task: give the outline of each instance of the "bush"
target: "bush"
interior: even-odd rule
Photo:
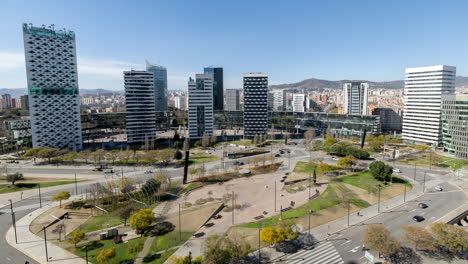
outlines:
[[[201,199],[196,200],[196,202],[195,202],[197,205],[201,205],[206,203],[209,201],[206,199],[201,198]]]
[[[162,255],[160,254],[151,254],[149,255],[148,255],[143,258],[143,262],[146,263],[151,262],[157,259]]]
[[[370,164],[369,169],[370,172],[374,178],[380,181],[390,181],[392,176],[393,168],[390,166],[381,161],[375,161]]]
[[[98,241],[93,241],[84,246],[87,246],[88,251],[90,251],[100,248],[104,246],[104,244]],[[83,246],[82,248],[79,248],[83,251],[85,250]]]
[[[134,260],[132,259],[128,260],[125,260],[120,262],[119,264],[134,264]]]
[[[370,156],[368,152],[364,150],[355,148],[350,146],[348,146],[342,143],[335,144],[335,145],[329,149],[329,152],[335,154],[339,156],[346,156],[350,155],[358,159],[366,159]]]
[[[300,245],[294,241],[283,241],[281,242],[275,246],[275,250],[278,252],[280,252],[290,254],[296,253],[300,248]]]
[[[168,233],[174,231],[175,227],[172,223],[165,221],[164,222],[156,223],[158,224],[154,225],[150,231],[150,236],[160,236]]]

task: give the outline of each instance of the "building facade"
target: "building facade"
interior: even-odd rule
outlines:
[[[225,110],[230,111],[236,111],[240,110],[240,90],[238,89],[226,89],[225,108]]]
[[[213,76],[213,109],[216,110],[223,110],[224,106],[224,95],[223,74],[223,68],[219,67],[207,67],[205,68],[204,69],[204,74],[212,74]]]
[[[468,159],[468,94],[461,95],[442,95],[441,117],[442,121],[443,143],[444,151],[458,158]]]
[[[401,133],[402,129],[403,111],[399,109],[391,108],[387,108],[377,107],[372,110],[372,115],[376,115],[380,116],[381,128],[382,132],[384,133],[388,133],[392,132]]]
[[[404,111],[403,118],[402,139],[409,142],[429,144],[436,147],[442,145],[441,110],[441,96],[444,94],[453,94],[455,89],[456,68],[452,66],[440,65],[432,66],[413,68],[407,68],[406,73],[404,93]]]
[[[3,94],[1,97],[1,109],[11,109],[12,107],[12,99],[10,94]]]
[[[154,91],[155,107],[156,111],[168,111],[168,102],[167,79],[167,69],[164,67],[159,65],[148,63],[150,62],[146,61],[146,71],[153,73],[154,79]]]
[[[44,147],[63,148],[78,150],[82,148],[78,79],[77,74],[76,51],[75,35],[73,31],[55,30],[52,26],[48,28],[42,27],[35,27],[30,24],[23,24],[23,31],[28,89],[32,135],[33,148]]]
[[[175,96],[174,99],[174,104],[175,108],[183,110],[187,109],[186,108],[186,97],[181,95],[179,96]]]
[[[20,97],[21,107],[21,109],[25,110],[29,110],[29,97],[28,95],[24,95]]]
[[[285,111],[287,106],[287,90],[283,89],[284,90],[271,90],[269,93],[269,101],[270,109],[273,111]]]
[[[127,137],[127,143],[131,145],[139,145],[156,139],[156,115],[155,117],[154,73],[146,71],[132,71],[124,71],[125,103],[126,107],[125,122]]]
[[[190,77],[188,84],[188,115],[189,139],[199,139],[205,136],[211,136],[213,133],[213,122],[214,124],[213,115],[213,74],[196,74],[195,80]]]
[[[260,73],[252,73],[248,74],[245,74],[243,79],[244,85],[244,138],[252,138],[257,135],[264,135],[268,133],[268,75]]]
[[[345,114],[358,115],[368,115],[368,95],[369,83],[353,82],[350,83],[345,83],[343,89],[344,101],[343,105],[343,109]]]

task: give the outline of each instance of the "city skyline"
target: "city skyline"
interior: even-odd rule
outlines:
[[[378,5],[371,3],[352,4],[344,2],[335,5],[325,4],[287,6],[269,2],[264,13],[254,12],[265,6],[259,3],[249,5],[252,12],[244,13],[246,23],[237,26],[236,14],[242,11],[242,5],[225,3],[217,7],[231,12],[215,12],[211,19],[217,19],[217,24],[206,30],[209,21],[205,18],[198,18],[193,11],[201,8],[189,2],[185,3],[184,10],[180,9],[180,3],[159,3],[156,8],[141,8],[125,5],[123,1],[111,6],[105,2],[93,4],[93,13],[109,9],[103,20],[94,15],[88,20],[82,18],[83,13],[90,12],[87,2],[73,3],[66,7],[76,10],[73,15],[62,11],[66,8],[49,0],[48,8],[38,12],[32,12],[43,5],[36,3],[28,3],[28,8],[24,8],[19,1],[4,3],[5,15],[0,18],[0,29],[5,37],[0,46],[0,76],[2,88],[26,88],[24,55],[21,49],[21,37],[17,30],[23,22],[30,22],[39,27],[42,23],[54,24],[71,28],[81,37],[77,38],[79,83],[83,89],[101,88],[115,90],[123,90],[122,70],[145,68],[142,62],[146,58],[166,66],[168,70],[168,89],[185,89],[187,77],[195,75],[199,68],[212,65],[224,67],[225,74],[225,88],[241,88],[243,73],[258,71],[266,72],[271,76],[270,84],[290,83],[313,77],[321,79],[336,80],[346,79],[383,81],[403,79],[405,68],[426,65],[448,64],[457,66],[461,76],[466,76],[468,65],[459,54],[463,53],[468,39],[457,32],[463,31],[462,8],[465,3],[450,6],[430,2],[421,7],[415,3],[405,4],[405,9],[401,9],[401,1]],[[251,25],[263,28],[266,41],[246,41],[255,33]],[[364,16],[348,20],[346,14],[357,10],[366,11]],[[128,9],[130,15],[116,21],[115,15],[124,8]],[[188,40],[198,52],[194,53],[182,46]],[[319,9],[312,18],[304,13]],[[142,20],[136,22],[130,21],[137,13]],[[411,27],[420,27],[423,22],[424,27],[416,32],[411,31]],[[217,45],[208,45],[215,36],[218,40]],[[283,16],[290,19],[275,21],[277,16]],[[146,9],[151,10],[157,16],[149,16]],[[127,39],[139,39],[142,41],[129,43]],[[449,47],[442,52],[439,48],[442,44]],[[154,22],[163,26],[153,27]],[[452,39],[448,44],[444,39]],[[366,45],[361,45],[360,41],[365,41]],[[153,2],[148,7],[155,7]],[[22,12],[14,12],[20,8]]]

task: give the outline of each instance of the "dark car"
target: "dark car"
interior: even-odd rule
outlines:
[[[420,203],[419,202],[418,207],[424,209],[428,207],[428,205],[424,203]]]
[[[413,219],[414,221],[419,222],[423,221],[426,219],[424,217],[420,216],[414,216]]]
[[[275,157],[280,157],[282,155],[278,154],[275,154]]]

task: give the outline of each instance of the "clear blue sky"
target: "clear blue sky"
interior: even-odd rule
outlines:
[[[242,74],[248,72],[267,72],[270,76],[270,84],[299,81],[311,77],[334,80],[343,79],[393,80],[404,78],[404,67],[444,64],[457,66],[458,75],[468,75],[468,1],[361,1],[357,0],[329,1],[240,1],[211,0],[207,1],[150,0],[146,1],[93,0],[65,1],[36,1],[2,0],[0,12],[0,88],[13,88],[26,87],[21,24],[25,22],[41,25],[55,24],[56,28],[65,28],[76,31],[80,88],[123,89],[121,70],[143,68],[145,58],[168,67],[169,89],[185,89],[188,77],[203,70],[204,66],[219,65],[224,67],[226,88],[241,87]]]

